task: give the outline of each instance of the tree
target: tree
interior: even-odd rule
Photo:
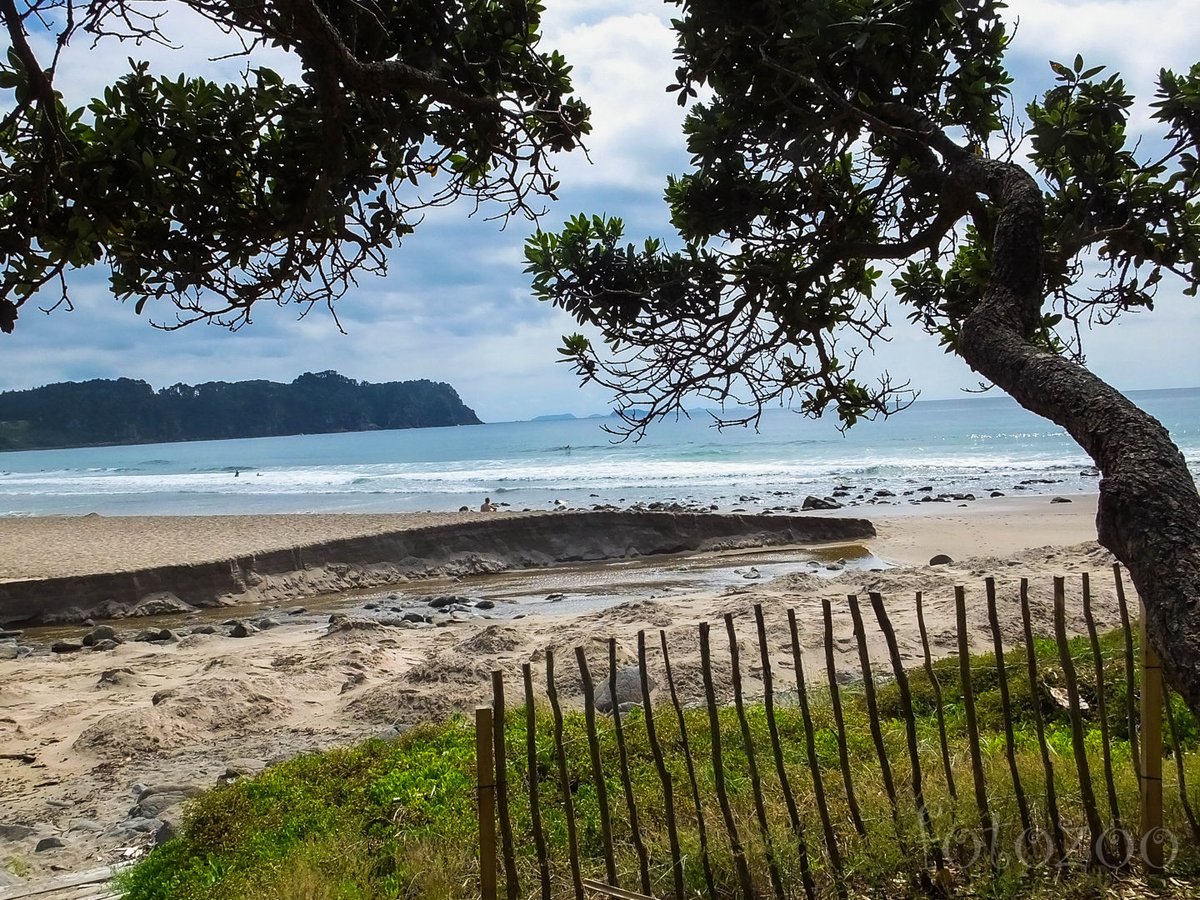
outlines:
[[[1193,296],[1200,281],[1200,64],[1184,76],[1163,70],[1153,113],[1165,135],[1152,149],[1128,146],[1126,124],[1132,101],[1119,77],[1076,58],[1071,65],[1051,63],[1057,84],[1027,106],[1027,141],[1017,134],[1002,57],[1009,38],[997,0],[755,0],[735,6],[715,0],[687,0],[676,23],[679,100],[697,98],[684,124],[693,169],[667,183],[666,197],[684,249],[669,252],[660,240],[625,245],[620,219],[577,216],[558,234],[537,233],[525,248],[536,295],[565,309],[604,341],[599,349],[582,333],[568,337],[560,351],[586,380],[612,388],[625,406],[627,435],[703,396],[750,407],[724,421],[753,422],[765,403],[794,397],[813,416],[832,408],[847,427],[861,417],[894,413],[912,398],[903,384],[866,384],[854,375],[856,360],[890,327],[882,267],[892,267],[891,291],[910,321],[939,336],[946,349],[1027,408],[1062,425],[1101,468],[1098,538],[1126,565],[1146,605],[1150,632],[1169,676],[1195,710],[1200,710],[1200,502],[1192,476],[1163,426],[1083,367],[1072,324],[1111,321],[1130,309],[1151,308],[1160,283],[1171,278]]]
[[[178,0],[173,6],[192,10],[238,38],[247,53],[265,45],[294,54],[304,74],[297,84],[264,67],[251,70],[242,84],[218,84],[200,77],[156,78],[142,62],[83,108],[67,108],[54,83],[60,53],[73,40],[87,39],[106,47],[121,41],[166,43],[160,4],[133,0],[0,0],[0,9],[11,45],[0,71],[0,89],[11,94],[11,107],[0,123],[0,330],[12,333],[19,309],[42,289],[57,285],[57,305],[70,305],[68,271],[98,264],[107,265],[116,297],[134,300],[139,315],[151,299],[165,304],[170,316],[156,323],[169,329],[204,319],[236,328],[248,322],[258,301],[331,306],[364,272],[383,273],[387,251],[415,229],[424,211],[459,199],[496,205],[497,215],[535,214],[538,197],[551,197],[557,187],[549,157],[576,146],[589,129],[587,108],[570,94],[569,68],[559,54],[538,51],[541,5],[535,0]]]

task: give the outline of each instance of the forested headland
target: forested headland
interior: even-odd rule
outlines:
[[[166,442],[480,424],[480,420],[450,385],[426,380],[371,384],[329,371],[303,374],[289,384],[260,380],[229,383],[177,384],[155,391],[147,382],[125,378],[58,383],[32,389],[0,393],[0,450],[37,449],[99,445]]]

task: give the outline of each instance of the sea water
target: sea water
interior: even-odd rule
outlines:
[[[752,511],[796,507],[806,495],[826,496],[842,486],[852,496],[890,490],[898,503],[919,495],[921,488],[973,494],[1069,493],[1096,489],[1090,461],[1061,427],[1027,412],[1006,396],[920,402],[886,420],[862,423],[843,433],[830,421],[812,421],[784,408],[767,410],[756,428],[716,429],[708,413],[652,424],[641,441],[619,441],[603,429],[618,423],[610,418],[498,423],[474,426],[0,453],[0,515],[195,515],[318,512],[398,512],[476,508],[485,496],[514,509],[669,503]],[[1200,474],[1200,389],[1131,392],[1129,397],[1168,427],[1194,474]]]

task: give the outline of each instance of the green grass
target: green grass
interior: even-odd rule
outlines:
[[[292,898],[477,897],[473,726],[462,719],[415,729],[395,743],[374,742],[282,763],[256,778],[214,790],[190,803],[183,835],[159,848],[123,878],[130,900],[164,898]],[[1086,849],[1075,837],[1086,833],[1067,714],[1043,690],[1031,695],[1022,650],[1005,655],[1012,696],[1019,773],[1038,824],[1045,828],[1043,769],[1031,715],[1035,702],[1046,716],[1062,822],[1074,847],[1065,865],[1047,866],[1042,852],[1024,847],[1006,758],[994,657],[985,654],[971,660],[991,813],[998,825],[1000,860],[996,871],[976,855],[979,832],[956,660],[936,665],[944,697],[957,799],[950,797],[943,773],[931,685],[923,673],[911,673],[920,757],[934,837],[923,835],[915,805],[898,692],[892,683],[879,685],[880,720],[900,802],[895,818],[884,790],[861,688],[844,690],[851,772],[868,834],[860,837],[850,824],[828,695],[816,690],[811,695],[818,760],[844,861],[843,878],[850,896],[920,896],[937,849],[945,853],[948,882],[956,896],[1058,898],[1144,895],[1152,889],[1132,873],[1087,872]],[[631,775],[656,896],[671,895],[671,871],[663,798],[643,718],[637,711],[624,720]],[[834,880],[823,846],[805,747],[802,717],[787,693],[779,691],[776,714],[787,771],[804,823],[814,874],[822,893],[832,896]],[[604,870],[599,805],[582,713],[565,715],[564,740],[584,874],[602,878]],[[758,832],[746,757],[735,710],[726,706],[719,715],[727,784],[735,818],[759,891],[769,897],[765,844]],[[539,709],[535,734],[544,830],[549,844],[555,896],[571,896],[566,823],[558,780],[551,716]],[[765,798],[774,854],[786,884],[800,897],[799,859],[771,754],[765,710],[759,703],[747,709]],[[721,896],[739,896],[714,786],[707,712],[690,708],[684,715],[697,771],[713,866]],[[1125,727],[1123,644],[1119,632],[1102,640],[1114,776],[1123,821],[1136,819],[1137,789]],[[703,896],[705,888],[694,810],[675,714],[668,706],[657,709],[655,722],[673,781],[689,896]],[[506,721],[511,809],[523,896],[537,896],[537,864],[529,810],[524,712],[518,709]],[[1200,851],[1183,814],[1173,759],[1164,761],[1166,822],[1181,844],[1161,896],[1195,896],[1200,890]],[[611,720],[602,716],[598,728],[622,886],[638,888],[638,871],[617,767],[618,751]],[[1101,816],[1109,821],[1091,655],[1086,640],[1069,645],[1090,707],[1085,743]],[[1194,719],[1179,703],[1176,708],[1189,788],[1200,785],[1199,733]],[[1034,647],[1046,682],[1061,678],[1054,644],[1037,642]]]

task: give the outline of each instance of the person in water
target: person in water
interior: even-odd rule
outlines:
[[[486,497],[480,507],[480,512],[492,512],[497,510],[496,506],[491,502],[490,497]]]

